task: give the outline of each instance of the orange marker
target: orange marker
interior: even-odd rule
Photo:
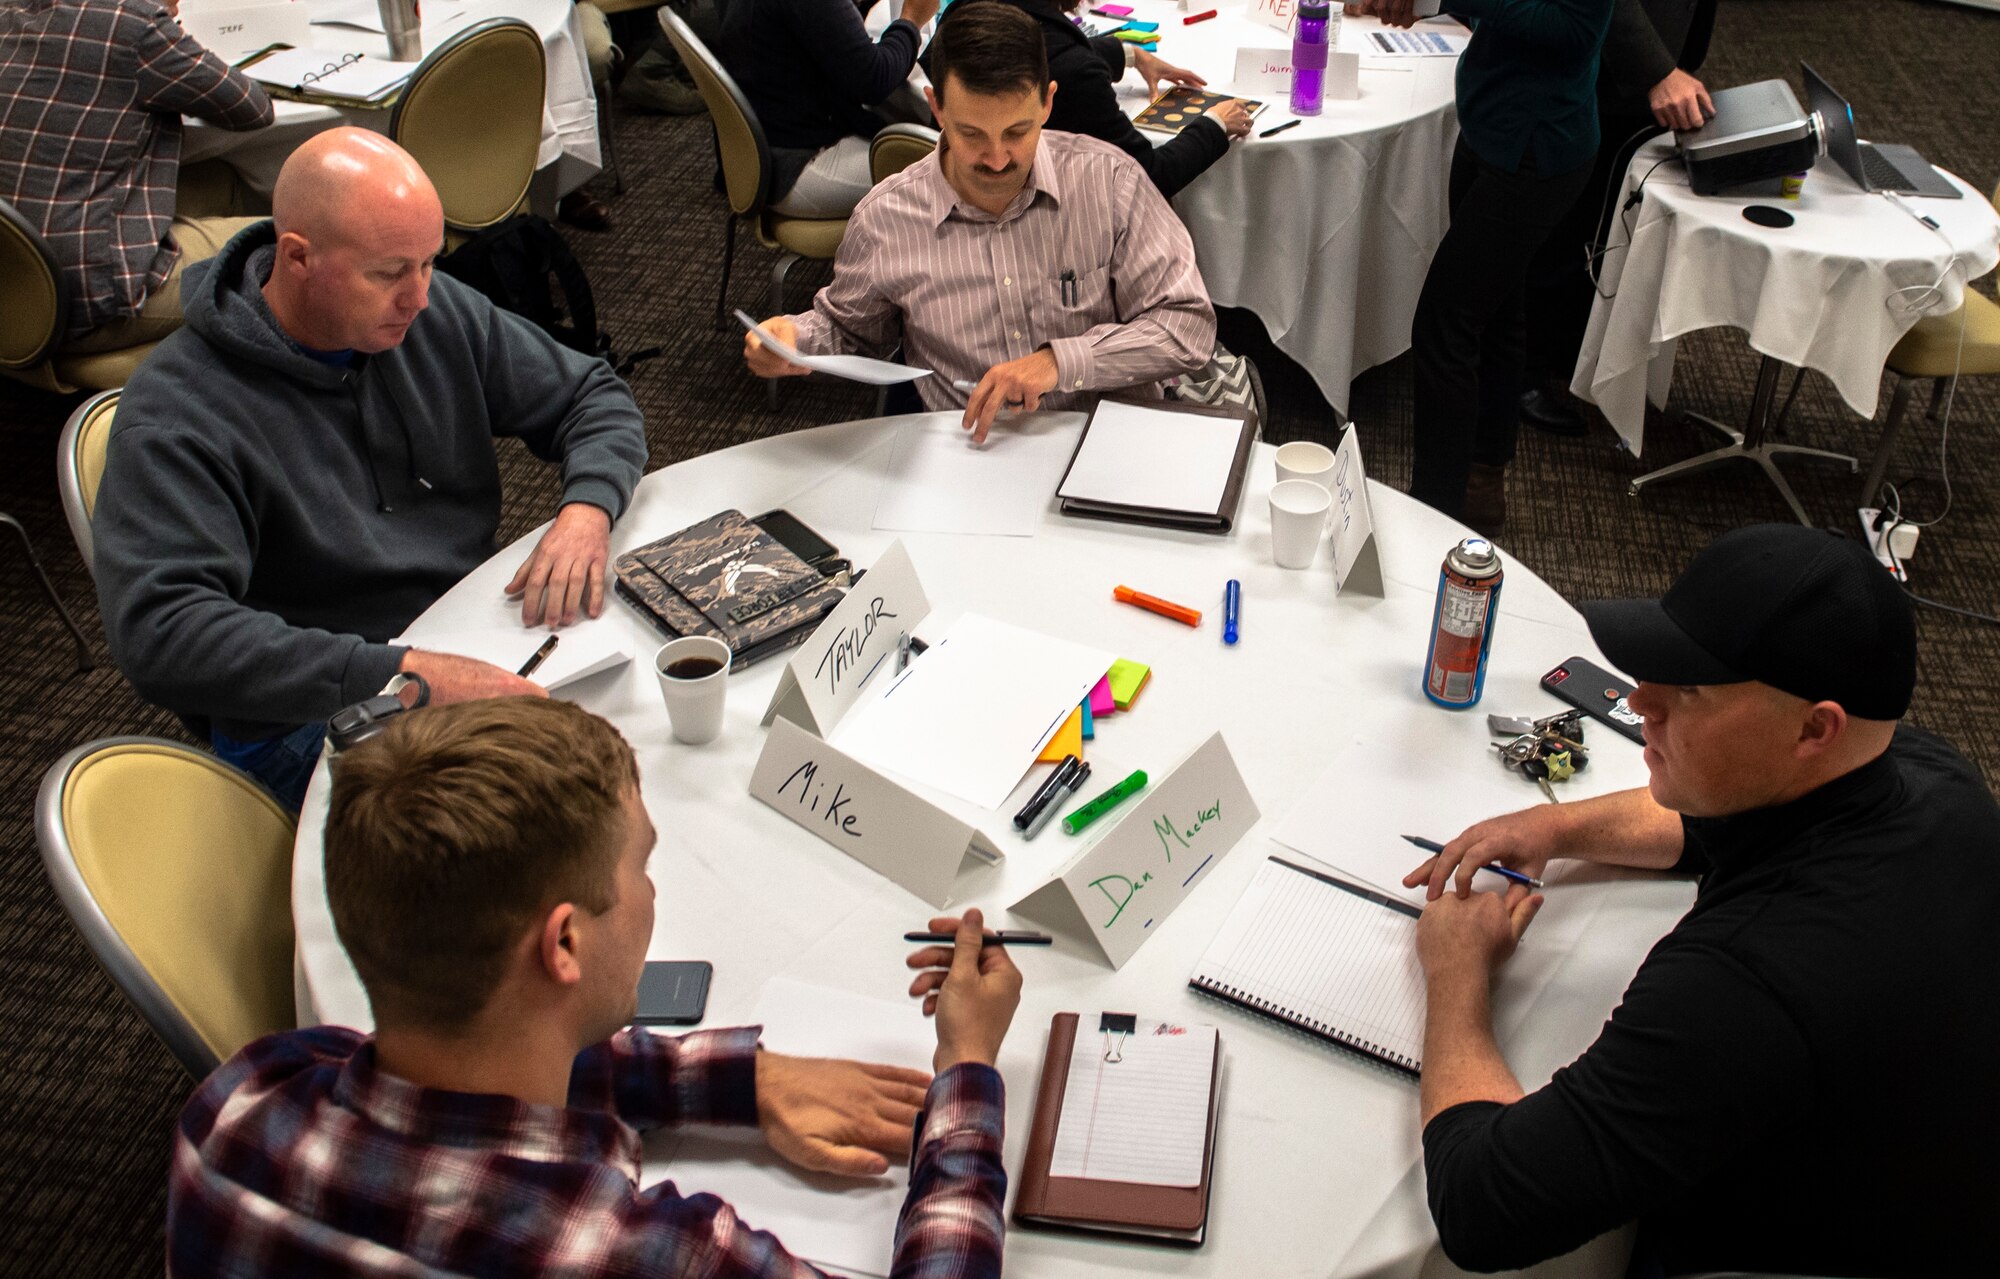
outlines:
[[[1130,604],[1193,627],[1200,625],[1202,615],[1200,611],[1139,592],[1129,587],[1121,585],[1114,588],[1114,598],[1119,602]]]

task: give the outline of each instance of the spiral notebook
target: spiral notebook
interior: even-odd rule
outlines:
[[[320,48],[279,48],[243,64],[251,77],[282,96],[316,97],[374,105],[382,102],[406,83],[415,66],[344,50]]]
[[[1419,909],[1412,904],[1280,857],[1268,857],[1203,957],[1188,984],[1197,991],[1283,1023],[1413,1077],[1420,1073],[1425,1012],[1425,984],[1414,946]]]

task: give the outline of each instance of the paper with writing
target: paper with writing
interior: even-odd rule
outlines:
[[[983,446],[973,446],[957,412],[914,415],[899,427],[873,520],[874,529],[1009,536],[1034,536],[1051,505],[1051,497],[1075,443],[1074,425],[1081,415],[1020,415],[1003,420]]]
[[[1096,1032],[1097,1014],[1080,1016],[1048,1175],[1163,1186],[1193,1186],[1201,1184],[1218,1034],[1214,1026],[1182,1027],[1141,1019],[1130,1034]]]
[[[741,309],[735,311],[736,318],[748,329],[756,334],[766,347],[789,363],[870,385],[889,385],[913,381],[931,374],[931,370],[912,367],[874,358],[847,354],[805,355],[772,335]]]
[[[1385,582],[1376,541],[1366,475],[1357,432],[1350,423],[1336,452],[1332,478],[1333,505],[1329,521],[1337,592],[1383,597],[1385,593]]]
[[[1277,94],[1290,92],[1292,78],[1291,52],[1290,48],[1245,46],[1236,50],[1234,74],[1229,87],[1239,92]]]
[[[1099,403],[1081,445],[1058,492],[1064,498],[1186,512],[1215,512],[1220,508],[1243,428],[1241,419],[1170,410],[1107,400]]]
[[[1297,0],[1252,0],[1248,16],[1253,22],[1290,34],[1296,16]]]
[[[1002,854],[977,829],[871,769],[786,718],[773,722],[750,782],[750,794],[817,837],[901,885],[932,906],[942,908],[950,902],[952,886],[968,855],[990,864]]]
[[[555,632],[560,642],[528,678],[551,692],[631,661],[624,633],[612,626],[584,624]],[[455,631],[403,636],[392,642],[417,649],[456,655],[486,662],[514,673],[548,639],[550,632],[514,627],[472,631]]]
[[[867,573],[788,661],[761,722],[767,725],[780,715],[821,736],[827,735],[848,711],[871,678],[893,673],[900,640],[927,616],[931,608],[906,547],[899,539],[877,557]]]
[[[1082,932],[1115,968],[1122,965],[1258,820],[1260,814],[1219,731],[1173,769],[1120,806],[1113,829],[1075,855],[1047,881],[1012,906],[1017,913]]]

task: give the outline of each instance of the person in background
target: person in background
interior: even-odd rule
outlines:
[[[959,1],[942,20],[931,51],[937,82],[925,91],[941,125],[938,151],[877,185],[856,208],[836,258],[834,280],[819,292],[809,313],[764,321],[772,335],[809,355],[839,352],[887,356],[900,345],[911,364],[935,371],[915,384],[926,407],[959,410],[975,444],[983,441],[1000,411],[1068,408],[1093,403],[1098,393],[1129,389],[1158,398],[1161,379],[1205,369],[1215,346],[1215,319],[1187,231],[1136,161],[1104,141],[1044,130],[1052,99],[1045,44],[1035,21],[1011,4]],[[747,334],[744,351],[750,369],[762,378],[805,374]]]
[[[1458,64],[1455,87],[1459,132],[1449,175],[1450,226],[1431,262],[1412,326],[1414,444],[1412,496],[1490,536],[1503,531],[1506,519],[1505,468],[1514,455],[1523,382],[1523,288],[1536,253],[1585,188],[1600,141],[1594,92],[1598,60],[1614,0],[1445,0],[1448,13],[1473,23],[1473,35]],[[1393,26],[1414,25],[1413,0],[1365,0],[1361,10]]]
[[[281,1032],[246,1045],[198,1086],[175,1131],[166,1225],[169,1270],[180,1279],[258,1275],[373,1276],[531,1274],[581,1279],[806,1279],[821,1273],[712,1194],[686,1193],[671,1180],[641,1188],[641,1131],[692,1124],[756,1126],[771,1149],[808,1171],[870,1178],[907,1159],[910,1187],[896,1225],[892,1275],[904,1279],[999,1279],[1002,1251],[1004,1086],[994,1064],[1018,1002],[1022,977],[1001,946],[983,946],[979,912],[929,921],[957,941],[913,953],[914,994],[937,1022],[933,1071],[781,1055],[759,1047],[760,1026],[663,1036],[629,1025],[654,928],[655,883],[647,867],[656,842],[631,748],[610,724],[567,702],[509,698],[411,711],[336,760],[325,840],[327,905],[372,1006],[374,1034],[328,1025]]]
[[[867,4],[858,8],[853,0],[729,0],[723,11],[720,43],[714,52],[750,102],[772,151],[771,204],[777,213],[804,218],[836,218],[848,215],[873,183],[868,142],[887,123],[925,118],[908,85],[925,25],[938,13],[938,0],[908,0],[877,42],[869,38],[862,21]]]
[[[1172,138],[1156,144],[1135,127],[1119,103],[1115,87],[1133,69],[1151,97],[1157,95],[1163,83],[1200,89],[1207,83],[1201,76],[1170,64],[1133,44],[1109,36],[1087,37],[1073,18],[1083,0],[1000,0],[1022,9],[1039,24],[1046,44],[1050,75],[1057,89],[1046,128],[1086,135],[1112,143],[1138,162],[1162,194],[1170,199],[1225,154],[1231,140],[1246,137],[1252,124],[1249,108],[1235,99],[1224,100]]]
[[[254,775],[296,811],[318,756],[327,716],[377,692],[399,671],[422,675],[438,703],[543,690],[504,667],[393,642],[427,607],[493,554],[502,504],[494,437],[511,435],[562,468],[562,498],[553,522],[509,584],[526,625],[559,626],[602,611],[610,527],[629,499],[647,456],[642,419],[628,389],[605,361],[576,353],[457,281],[431,273],[445,233],[437,193],[415,160],[380,133],[344,127],[311,137],[286,160],[273,192],[274,218],[241,231],[219,255],[187,272],[188,324],[156,349],[123,389],[93,518],[98,597],[113,658],[142,696],[186,716],[205,718],[216,753]],[[524,660],[537,638],[523,633]]]
[[[1597,86],[1600,144],[1589,182],[1542,248],[1531,269],[1525,296],[1527,389],[1521,394],[1521,421],[1556,435],[1581,436],[1588,430],[1582,407],[1568,391],[1589,317],[1601,253],[1626,241],[1622,229],[1600,240],[1601,230],[1620,227],[1616,215],[1606,218],[1606,204],[1619,188],[1634,149],[1655,129],[1697,129],[1715,113],[1705,85],[1694,74],[1705,59],[1714,23],[1715,0],[1617,0],[1603,50]]]
[[[1421,1100],[1428,1200],[1446,1255],[1467,1270],[1515,1270],[1568,1252],[1601,1233],[1637,1220],[1631,1279],[1699,1273],[1901,1276],[1965,1275],[1990,1271],[2000,1120],[1991,1085],[2000,1074],[2000,970],[1992,962],[1993,921],[2000,916],[2000,810],[1977,769],[1941,739],[1902,723],[1916,683],[1916,620],[1905,592],[1857,541],[1788,523],[1732,530],[1703,550],[1662,598],[1583,605],[1592,636],[1612,663],[1639,681],[1628,705],[1644,719],[1646,788],[1514,813],[1471,826],[1404,881],[1430,887],[1416,942],[1428,989]],[[1493,979],[1542,904],[1539,894],[1469,892],[1477,869],[1493,863],[1537,876],[1557,857],[1700,876],[1691,909],[1651,950],[1593,1045],[1534,1092],[1523,1090],[1493,1036]]]
[[[212,216],[201,207],[176,207],[184,113],[236,131],[263,128],[274,120],[274,107],[261,87],[189,36],[177,23],[179,0],[11,0],[0,8],[0,196],[43,235],[68,283],[71,301],[62,353],[83,354],[134,347],[164,338],[182,324],[181,275],[187,264],[213,256],[250,218]]]
[[[575,5],[592,86],[609,84],[613,67],[620,55],[606,14],[588,0],[577,0]],[[585,186],[580,186],[561,198],[558,204],[558,217],[563,222],[589,231],[608,231],[613,227],[609,207]]]

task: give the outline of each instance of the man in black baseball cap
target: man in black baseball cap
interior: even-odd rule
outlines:
[[[1636,1220],[1632,1276],[1730,1269],[1832,1275],[1961,1274],[1991,1263],[1986,1216],[1999,1198],[2000,967],[1990,951],[2000,911],[2000,811],[1976,770],[1942,740],[1900,723],[1915,685],[1915,626],[1908,598],[1862,546],[1835,535],[1790,525],[1743,528],[1716,539],[1662,598],[1587,604],[1583,612],[1604,655],[1638,681],[1627,703],[1643,718],[1648,787],[1579,802],[1542,806],[1473,825],[1406,881],[1432,885],[1417,941],[1430,996],[1421,1093],[1429,1200],[1446,1254],[1471,1270],[1527,1266]],[[1470,892],[1473,870],[1496,862],[1537,876],[1558,856],[1700,876],[1693,907],[1650,952],[1595,1044],[1536,1092],[1524,1092],[1494,1041],[1487,990],[1544,899],[1525,890]]]

